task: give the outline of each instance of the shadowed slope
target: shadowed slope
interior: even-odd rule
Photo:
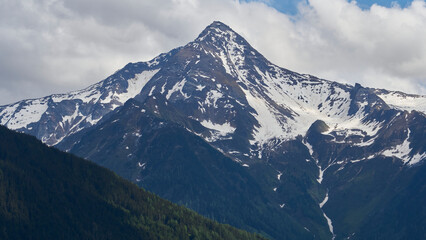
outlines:
[[[73,239],[222,239],[256,239],[260,238],[251,234],[204,218],[191,211],[173,204],[139,188],[105,169],[87,161],[45,146],[33,137],[13,132],[4,127],[0,127],[0,239]]]

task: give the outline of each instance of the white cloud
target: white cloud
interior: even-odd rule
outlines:
[[[356,4],[341,0],[310,0],[308,4],[300,4],[298,15],[292,17],[281,13],[261,2],[243,2],[228,0],[203,1],[199,0],[170,0],[144,1],[132,0],[115,1],[109,0],[74,1],[56,0],[3,0],[0,4],[0,73],[0,105],[26,98],[39,97],[49,94],[69,91],[85,87],[106,77],[129,62],[144,61],[191,41],[209,24],[215,20],[223,21],[246,38],[250,43],[274,63],[292,70],[317,75],[328,79],[352,83],[358,82],[364,85],[426,94],[426,5],[424,1],[415,1],[405,9],[397,6],[389,8],[374,5],[368,10],[361,10]]]
[[[426,81],[426,35],[426,5],[424,1],[415,1],[408,8],[402,9],[397,6],[390,8],[373,5],[370,10],[363,11],[353,3],[349,3],[343,0],[311,0],[309,7],[303,8],[300,20],[295,23],[295,28],[300,30],[301,35],[309,34],[307,38],[302,38],[300,45],[305,48],[309,58],[314,60],[307,67],[300,64],[296,68],[300,69],[305,67],[308,71],[327,77],[327,72],[334,72],[336,79],[344,79],[350,82],[358,81],[365,85],[374,87],[391,88],[410,92],[425,93]]]

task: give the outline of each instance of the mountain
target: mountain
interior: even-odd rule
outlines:
[[[367,238],[387,239],[422,238],[426,231],[421,227],[424,217],[424,160],[426,156],[425,128],[426,96],[414,95],[355,85],[342,84],[287,70],[271,63],[238,34],[222,22],[213,22],[194,41],[159,56],[148,62],[130,63],[103,81],[77,92],[24,101],[0,107],[0,123],[10,128],[36,136],[44,142],[95,162],[112,170],[139,185],[172,201],[186,206],[208,217],[276,239],[363,239]],[[370,229],[371,223],[380,221],[381,228]]]
[[[88,131],[74,147],[71,152],[84,156],[98,164],[113,169],[118,174],[159,195],[173,202],[181,204],[217,221],[230,224],[251,231],[260,231],[265,235],[277,238],[300,239],[309,239],[310,237],[298,221],[280,209],[272,190],[249,173],[246,167],[224,155],[201,138],[190,132],[183,126],[163,119],[155,115],[156,108],[154,103],[142,104],[135,100],[130,100],[108,119]],[[270,172],[270,176],[275,176],[275,172],[272,168],[265,166],[259,166]],[[149,109],[146,104],[152,105],[152,110],[144,110]]]
[[[23,134],[17,133],[0,126],[0,235],[0,239],[139,239],[261,239],[261,237],[206,219],[189,210],[162,199],[155,195],[144,190],[125,180],[108,170],[82,159],[46,146],[33,137]]]

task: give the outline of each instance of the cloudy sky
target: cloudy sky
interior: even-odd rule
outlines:
[[[375,1],[319,0],[249,0],[245,1],[227,0],[85,0],[0,0],[0,105],[28,98],[33,98],[80,89],[105,78],[129,62],[147,61],[159,54],[192,41],[211,21],[220,20],[238,32],[271,61],[280,66],[302,73],[308,73],[327,79],[354,84],[358,82],[365,86],[405,91],[411,93],[426,94],[426,0]]]

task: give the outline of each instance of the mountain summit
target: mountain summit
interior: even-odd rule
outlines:
[[[375,230],[368,229],[368,223],[378,221],[383,223],[381,230],[390,234],[395,231],[405,237],[423,234],[419,224],[409,225],[422,217],[418,214],[404,215],[420,205],[411,196],[426,200],[424,192],[415,186],[409,187],[415,181],[424,182],[423,163],[426,156],[425,127],[426,97],[365,87],[358,84],[354,86],[321,79],[310,75],[296,73],[271,63],[238,34],[222,22],[212,22],[193,42],[160,55],[148,62],[130,63],[106,79],[85,89],[65,94],[57,94],[38,99],[26,100],[0,107],[0,123],[12,129],[31,134],[48,144],[88,159],[111,169],[126,178],[165,198],[184,205],[214,219],[279,239],[347,238],[357,233],[365,239],[375,235]],[[409,210],[403,213],[396,210],[390,214],[406,216],[407,232],[393,228],[396,221],[388,220],[384,213],[398,204]],[[401,191],[392,191],[397,186]]]

